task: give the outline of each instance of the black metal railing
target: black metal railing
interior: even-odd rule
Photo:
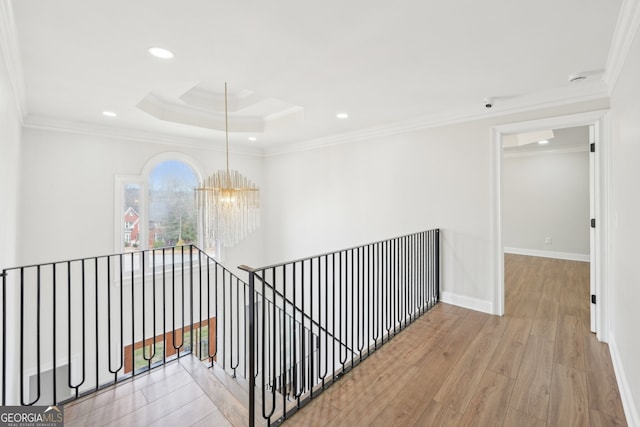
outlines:
[[[232,375],[246,376],[246,334],[244,326],[247,310],[248,291],[247,284],[195,246],[180,246],[11,268],[2,270],[2,404],[57,404],[69,401],[166,363],[187,353],[193,353],[203,360],[220,365]]]
[[[264,420],[267,425],[277,425],[281,423],[396,334],[436,304],[439,299],[440,230],[435,229],[427,231],[289,262],[258,268],[241,266],[249,275],[249,305],[256,308],[249,313],[248,322],[249,371],[255,375],[249,375],[249,423]]]
[[[190,354],[212,365],[217,364],[234,377],[245,378],[249,384],[249,424],[265,421],[270,425],[278,425],[431,307],[439,300],[439,230],[436,229],[262,268],[239,267],[249,273],[248,284],[194,245],[148,250],[12,268],[2,270],[2,405],[62,404]]]

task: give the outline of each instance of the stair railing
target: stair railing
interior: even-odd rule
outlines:
[[[247,284],[211,257],[193,245],[121,253],[4,269],[1,273],[2,295],[2,405],[47,405],[64,403],[163,365],[171,360],[193,353],[203,360],[220,365],[232,375],[246,376],[246,334],[244,328],[248,294]]]
[[[250,311],[248,322],[248,351],[249,379],[249,423],[265,421],[267,425],[278,425],[285,420],[437,303],[439,299],[440,269],[440,229],[435,229],[351,248],[260,268],[238,267],[248,273],[249,305],[258,308]],[[267,309],[272,302],[281,302],[279,309]],[[286,314],[291,316],[293,322],[287,322]],[[256,399],[259,399],[260,408],[256,408]]]
[[[239,267],[249,273],[248,284],[194,245],[147,250],[2,269],[2,405],[62,404],[109,386],[191,353],[210,364],[216,363],[232,375],[249,380],[249,424],[262,420],[277,426],[435,304],[439,298],[439,230],[436,229],[261,268]],[[262,406],[256,418],[256,395]]]

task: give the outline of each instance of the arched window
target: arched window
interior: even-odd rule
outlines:
[[[124,175],[116,176],[116,213],[115,246],[116,252],[137,250],[191,243],[197,244],[198,236],[197,217],[194,199],[194,190],[200,179],[195,167],[188,157],[178,153],[164,153],[149,160],[140,176]]]

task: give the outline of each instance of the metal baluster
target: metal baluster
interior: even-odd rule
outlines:
[[[297,373],[298,366],[297,353],[297,346],[298,344],[296,332],[297,332],[296,323],[297,304],[296,299],[297,290],[296,269],[296,265],[295,261],[292,265],[292,277],[293,281],[292,285],[293,293],[293,310],[292,333],[292,347],[291,345],[292,353],[291,353],[293,380],[293,397],[297,399],[300,395],[298,392],[299,385],[299,381]]]
[[[354,271],[355,267],[354,260],[354,249],[350,249],[351,257],[351,282],[349,287],[351,288],[351,304],[352,308],[351,313],[351,349],[355,350],[357,346],[355,330],[355,300],[354,295],[356,284],[355,286],[354,277],[355,272]],[[351,365],[353,368],[353,361]]]
[[[198,314],[199,332],[197,336],[197,356],[199,360],[204,360],[203,356],[204,352],[203,350],[202,331],[204,327],[203,322],[202,314],[203,306],[202,308],[203,298],[203,287],[202,289],[203,282],[202,259],[202,254],[197,250],[198,262]],[[209,342],[210,330],[209,318],[207,315],[207,343]],[[194,249],[194,245],[189,245],[190,251],[190,256],[193,264]],[[207,351],[208,354],[208,348]]]
[[[147,369],[150,370],[151,368],[151,357],[147,358],[146,345],[146,270],[146,266],[144,252],[142,252],[141,261],[142,274],[141,279],[141,286],[142,296],[141,300],[142,322],[142,354],[143,360],[147,361]],[[133,341],[135,342],[135,338]]]
[[[347,254],[344,250],[339,253],[339,259],[340,267],[338,277],[339,275],[339,302],[338,306],[339,310],[339,328],[341,345],[340,346],[340,360],[342,367],[342,372],[345,373],[345,366],[348,355],[348,348],[346,345],[348,341],[347,334],[347,328],[348,328],[345,316],[344,308],[347,304],[347,292],[346,287],[347,277],[346,260]],[[343,283],[345,286],[345,293],[344,306],[342,300]],[[344,359],[342,353],[342,348],[345,347]],[[343,253],[344,255],[345,262],[343,262]],[[341,271],[345,274],[340,274]],[[343,325],[344,327],[344,335],[343,332]]]
[[[223,318],[222,327],[222,342],[223,350],[222,354],[223,364],[223,370],[226,369],[227,351],[226,353],[227,348],[226,341],[226,322],[227,312],[226,307],[227,309],[226,298],[226,275],[224,269],[222,272],[222,305],[223,313],[222,320]],[[216,266],[216,275],[217,273],[218,266]],[[217,284],[217,277],[216,282]]]
[[[167,363],[166,362],[167,352],[167,324],[166,326],[167,320],[166,293],[166,285],[167,287],[166,278],[166,248],[162,248],[162,304],[163,334],[163,364]],[[171,335],[173,338],[173,331]]]
[[[336,307],[335,303],[336,299],[336,261],[335,252],[331,254],[332,258],[332,263],[331,261],[332,269],[332,300],[334,303],[332,306],[332,332],[333,336],[332,345],[332,381],[336,381],[336,362],[339,358],[339,353],[337,359],[336,354],[336,339],[338,335],[337,325],[336,318]],[[338,341],[338,352],[340,352],[342,342]],[[340,309],[340,305],[338,305],[338,312]]]
[[[254,301],[255,293],[255,271],[249,271],[249,307],[250,305],[248,322],[249,336],[249,347],[248,351],[249,365],[249,426],[253,427],[255,423],[255,378],[254,374],[255,370],[255,334],[254,315],[255,299]]]
[[[94,260],[94,268],[95,290],[95,336],[96,366],[95,370],[96,374],[95,381],[96,379],[96,384],[95,389],[97,390],[99,387],[99,346],[99,315],[98,317],[99,309],[99,283],[98,260],[97,256]],[[55,368],[55,358],[54,360],[54,370]]]
[[[1,276],[2,278],[2,330],[3,334],[2,337],[2,406],[6,406],[7,384],[7,362],[6,364],[7,356],[7,315],[6,317],[7,309],[7,294],[6,290],[7,286],[7,280],[8,270],[4,269]]]
[[[288,337],[287,333],[286,310],[287,305],[286,292],[286,266],[282,265],[282,286],[283,304],[282,315],[281,338],[281,383],[282,404],[283,412],[283,418],[286,418],[286,396],[288,393],[287,389],[288,385],[287,376],[287,353],[286,346]]]
[[[136,375],[135,362],[135,342],[136,344],[135,335],[135,300],[134,291],[135,287],[134,274],[135,267],[134,251],[131,254],[131,273],[130,277],[131,281],[131,325],[131,355],[132,371],[132,375]]]
[[[325,278],[325,287],[324,285],[325,292],[324,303],[325,311],[324,315],[325,321],[325,330],[324,334],[325,340],[324,344],[325,352],[325,361],[324,370],[321,375],[322,383],[322,389],[326,388],[325,387],[325,379],[328,373],[329,356],[328,353],[328,337],[329,325],[328,308],[329,304],[328,289],[329,288],[328,283],[329,282],[328,275],[328,266],[329,262],[328,260],[328,256],[325,255],[324,259],[325,261],[325,272],[324,276]]]
[[[189,254],[189,297],[190,323],[191,353],[193,354],[198,353],[194,351],[196,343],[195,335],[196,335],[194,320],[194,314],[193,273],[193,257]],[[182,258],[182,264],[183,286],[184,284],[184,273],[185,269],[184,254],[185,245],[181,246]],[[183,304],[184,307],[184,301]]]
[[[357,275],[357,295],[356,306],[357,308],[356,313],[357,330],[358,328],[357,341],[360,361],[362,359],[362,352],[364,348],[364,331],[365,327],[364,310],[364,306],[363,302],[364,296],[363,257],[364,248],[359,247],[356,253],[357,263],[356,261]]]
[[[277,361],[276,356],[276,332],[275,332],[277,316],[276,309],[276,297],[275,293],[276,283],[275,268],[272,269],[273,279],[272,289],[271,292],[273,301],[272,308],[272,323],[273,332],[270,333],[271,339],[271,351],[272,355],[271,360],[271,373],[270,377],[272,378],[273,386],[271,392],[272,396],[271,409],[266,418],[269,420],[269,425],[271,422],[271,418],[275,412],[276,404],[276,391],[275,382]],[[266,277],[266,271],[263,277]]]
[[[112,368],[112,354],[111,331],[112,324],[111,319],[111,301],[110,270],[111,263],[110,262],[110,257],[107,257],[107,346],[108,350],[107,354],[108,362],[108,369],[110,373],[115,374],[114,378],[114,382],[118,381],[117,380],[117,370],[114,371]]]
[[[25,406],[34,404],[39,400],[41,393],[41,380],[40,351],[40,266],[37,266],[36,311],[36,364],[37,368],[36,373],[36,399],[28,403],[24,399],[24,356],[25,352],[24,341],[24,309],[25,305],[24,298],[24,268],[20,268],[20,305],[21,309],[20,322],[20,391],[21,405]]]
[[[214,314],[216,319],[215,324],[215,339],[213,344],[214,348],[213,355],[211,352],[211,342],[209,345],[208,355],[210,359],[212,366],[215,358],[216,358],[218,350],[218,306],[217,283],[217,268],[214,264],[214,309]],[[206,267],[207,275],[207,317],[210,322],[211,316],[210,308],[211,300],[211,289],[210,276],[211,270],[210,263],[210,259],[206,256],[207,268]],[[209,329],[211,326],[209,323]]]
[[[240,326],[239,328],[240,322],[240,299],[239,282],[236,277],[236,287],[235,285],[236,291],[236,342],[237,350],[236,348],[237,360],[234,366],[233,361],[233,356],[232,359],[231,368],[233,371],[233,377],[236,378],[236,371],[239,365],[240,361]],[[230,282],[233,282],[233,277],[230,277]],[[233,355],[233,347],[232,349],[232,357]],[[231,331],[231,332],[233,336],[233,331]]]
[[[439,299],[440,279],[440,231],[438,228],[435,232],[435,255],[434,259],[435,267],[435,279],[436,301],[440,300]]]
[[[314,285],[313,282],[314,270],[313,266],[314,258],[310,258],[309,261],[308,279],[303,278],[303,285],[308,282],[309,294],[309,314],[303,310],[303,317],[302,321],[303,325],[303,330],[306,331],[307,341],[307,348],[305,351],[307,354],[306,358],[307,364],[306,378],[307,380],[306,387],[309,392],[313,395],[314,374],[313,376],[314,364],[309,351],[311,342],[311,337],[313,334],[313,324],[315,319],[313,317],[313,305],[314,301],[313,296]],[[309,320],[309,329],[305,325],[305,318]]]
[[[56,265],[54,262],[52,265],[52,301],[53,305],[52,310],[52,353],[53,367],[52,371],[53,381],[53,404],[57,405],[57,371],[56,367],[57,363],[56,350],[56,335],[57,331],[56,322],[56,311],[57,307],[56,294]]]

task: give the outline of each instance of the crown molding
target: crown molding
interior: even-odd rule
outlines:
[[[640,24],[640,0],[623,0],[613,36],[606,64],[606,71],[603,78],[609,89],[609,95],[613,93],[615,87]]]
[[[24,120],[23,126],[28,129],[34,129],[78,134],[141,142],[171,146],[173,148],[188,148],[208,150],[225,153],[225,143],[213,141],[207,139],[161,134],[131,129],[97,125],[89,123],[29,115]],[[239,145],[241,146],[231,146],[229,152],[235,154],[262,157],[262,149]]]
[[[5,60],[9,77],[20,122],[22,125],[27,114],[27,108],[26,91],[23,76],[23,70],[18,37],[16,28],[11,0],[0,0],[0,49]]]
[[[268,157],[306,151],[378,138],[386,137],[398,134],[480,120],[484,120],[509,115],[605,99],[609,97],[606,85],[601,81],[590,84],[580,84],[581,87],[571,87],[554,90],[541,94],[535,94],[525,95],[505,101],[503,106],[497,105],[489,111],[480,111],[476,108],[470,108],[437,114],[431,114],[408,120],[372,127],[366,129],[329,136],[306,141],[264,148],[264,156]]]
[[[231,146],[230,153],[262,157],[268,157],[306,151],[379,138],[431,128],[499,117],[507,115],[604,99],[608,97],[605,84],[581,85],[577,89],[571,87],[546,93],[523,96],[505,102],[503,106],[496,106],[490,111],[480,111],[476,108],[470,108],[438,114],[427,115],[412,119],[345,133],[299,142],[269,147],[252,147],[241,145]],[[29,115],[23,119],[23,127],[28,128],[64,132],[160,144],[176,147],[203,149],[224,152],[224,144],[199,138],[169,135],[125,128],[119,128],[47,117]]]

